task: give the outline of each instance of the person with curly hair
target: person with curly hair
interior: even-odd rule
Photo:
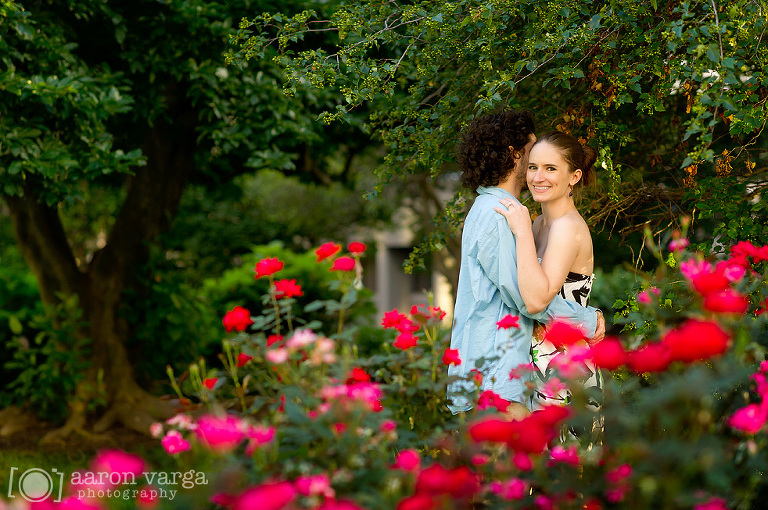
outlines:
[[[479,390],[489,390],[510,403],[506,411],[511,418],[520,419],[530,414],[525,395],[527,376],[512,377],[518,367],[529,364],[534,321],[545,323],[554,318],[560,318],[581,325],[586,335],[600,340],[605,332],[605,323],[601,313],[593,307],[585,307],[557,296],[544,308],[536,313],[529,311],[518,287],[518,275],[516,239],[504,217],[495,211],[500,199],[519,200],[523,187],[529,152],[535,141],[533,115],[527,111],[504,111],[500,113],[478,117],[462,132],[457,158],[462,170],[462,184],[476,192],[477,196],[464,221],[459,275],[450,348],[459,350],[461,364],[449,366],[449,375],[456,377],[448,386],[448,407],[455,414],[470,410],[475,404],[469,397],[475,389],[473,369],[478,366],[483,377]],[[501,327],[506,316],[518,316],[518,327]]]

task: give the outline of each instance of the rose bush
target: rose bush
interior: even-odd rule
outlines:
[[[301,281],[281,284],[282,261],[263,259],[256,264],[255,277],[270,281],[259,312],[235,306],[222,317],[222,329],[227,331],[218,363],[193,363],[184,382],[173,378],[181,413],[151,429],[164,449],[179,462],[179,471],[206,472],[208,480],[180,492],[175,500],[132,500],[136,507],[264,509],[400,509],[519,508],[539,509],[659,508],[692,509],[757,508],[765,487],[768,380],[766,309],[768,249],[742,241],[720,256],[691,252],[679,233],[669,249],[659,250],[660,268],[647,276],[635,296],[617,302],[617,322],[624,327],[622,334],[589,346],[575,328],[563,323],[550,324],[546,337],[565,348],[554,365],[560,371],[551,392],[568,392],[567,406],[548,406],[517,422],[504,416],[508,401],[483,387],[483,373],[470,371],[474,410],[453,417],[444,404],[448,365],[463,362],[449,346],[443,310],[429,305],[385,312],[381,325],[390,337],[376,355],[359,357],[354,332],[344,322],[356,302],[364,246],[327,244],[316,249],[316,262],[336,276],[332,285],[340,297],[301,304]],[[599,395],[581,385],[583,361],[591,361],[606,373],[604,389]],[[102,508],[115,505],[109,498],[78,500],[72,492],[65,508]],[[302,323],[301,314],[320,311],[335,315],[337,321],[324,332],[317,322]],[[517,328],[514,315],[500,319],[498,328]],[[527,377],[531,368],[521,365],[509,377]],[[105,458],[124,459],[113,452]],[[586,402],[599,401],[599,410]]]

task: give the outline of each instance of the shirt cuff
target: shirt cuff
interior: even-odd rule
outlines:
[[[583,329],[587,337],[591,339],[595,336],[597,328],[598,319],[597,318],[597,313],[599,310],[601,314],[603,312],[598,309],[593,307],[587,307],[588,312],[584,322],[582,324]]]

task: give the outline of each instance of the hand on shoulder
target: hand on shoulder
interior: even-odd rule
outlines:
[[[500,199],[499,201],[503,207],[495,207],[494,210],[503,215],[506,219],[511,231],[517,236],[524,231],[531,231],[531,226],[532,222],[528,209],[519,202],[511,199]]]

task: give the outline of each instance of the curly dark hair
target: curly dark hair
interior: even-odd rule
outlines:
[[[507,111],[475,118],[462,132],[457,151],[457,160],[462,170],[462,184],[473,191],[479,186],[496,186],[513,171],[515,161],[509,147],[513,148],[515,152],[523,150],[535,128],[533,114],[527,110]]]
[[[568,134],[558,131],[554,131],[544,134],[538,137],[536,144],[544,142],[551,144],[558,149],[563,158],[569,166],[569,171],[573,172],[577,169],[582,169],[582,178],[574,185],[574,189],[579,189],[592,183],[595,179],[594,177],[595,171],[592,169],[597,157],[597,151],[592,147],[586,144],[582,145],[579,140]]]

